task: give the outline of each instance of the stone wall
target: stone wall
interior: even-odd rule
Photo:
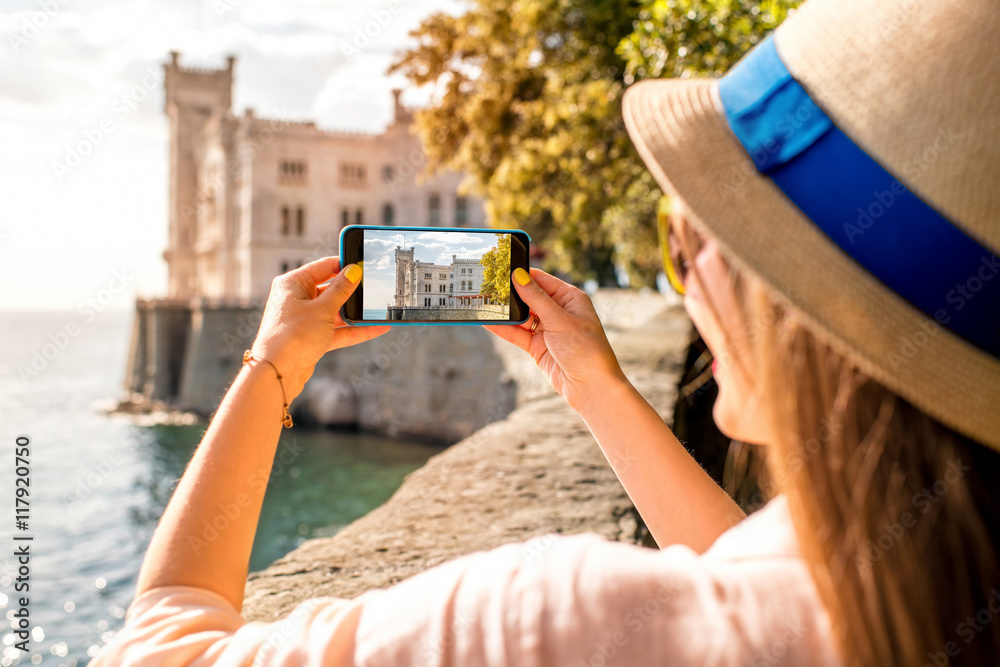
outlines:
[[[473,308],[416,307],[412,306],[388,308],[389,320],[453,321],[470,320],[493,320],[509,318],[509,305],[484,305]]]
[[[519,406],[503,419],[489,425],[429,460],[425,466],[410,474],[388,502],[329,538],[311,539],[264,570],[249,575],[243,613],[248,620],[271,621],[289,613],[298,603],[315,596],[354,597],[370,589],[389,586],[456,556],[517,541],[523,542],[526,555],[545,549],[547,534],[595,532],[609,539],[640,543],[646,539],[646,529],[583,422],[547,385],[521,395]],[[606,294],[595,300],[609,311],[606,324],[615,352],[631,381],[668,423],[672,417],[685,354],[691,335],[691,326],[679,304],[666,307],[664,300],[625,300],[617,306]],[[542,375],[532,366],[518,370],[519,384]],[[618,327],[610,320],[615,314],[634,323],[632,328]],[[461,331],[466,327],[424,328],[428,332]],[[527,354],[503,344],[531,364]]]
[[[527,355],[478,326],[402,326],[370,342],[325,354],[302,394],[290,406],[294,420],[304,425],[353,427],[391,435],[397,434],[451,443],[468,436],[486,424],[505,418],[519,405],[550,392],[547,382]],[[259,325],[262,310],[260,304],[202,300],[182,301],[151,300],[138,302],[125,384],[128,397],[119,409],[133,412],[166,407],[207,416],[213,413],[240,366],[243,351],[251,346]],[[668,302],[656,292],[643,294],[617,290],[600,290],[593,299],[611,338],[657,313]]]

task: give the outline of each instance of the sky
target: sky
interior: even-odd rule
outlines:
[[[166,290],[166,265],[162,256],[167,236],[168,126],[163,108],[162,67],[172,50],[181,51],[181,66],[222,68],[229,53],[237,57],[233,109],[238,115],[251,106],[258,115],[314,120],[321,128],[378,133],[391,121],[392,88],[406,85],[402,75],[384,75],[395,54],[412,42],[408,33],[434,11],[462,12],[464,4],[454,0],[122,0],[5,0],[0,15],[0,226],[0,310],[130,309],[136,296],[161,296]],[[410,107],[426,104],[430,91],[409,89],[402,98]]]
[[[364,254],[364,309],[383,308],[393,300],[395,277],[395,250],[397,246],[404,248],[414,247],[414,260],[446,265],[452,263],[452,255],[462,258],[480,258],[497,244],[497,236],[491,233],[439,232],[403,232],[370,230],[365,233],[363,250]]]

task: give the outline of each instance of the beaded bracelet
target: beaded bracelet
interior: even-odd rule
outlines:
[[[250,350],[246,350],[243,355],[243,365],[247,364],[251,361],[262,361],[267,363],[274,369],[281,388],[283,400],[283,408],[284,414],[282,422],[285,428],[291,428],[293,424],[289,411],[288,405],[282,380],[282,376],[275,365],[269,360],[254,356]]]

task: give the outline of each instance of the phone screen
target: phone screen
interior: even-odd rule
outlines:
[[[450,230],[363,228],[361,248],[364,273],[361,294],[361,320],[368,322],[506,322],[522,320],[528,311],[512,289],[510,278],[512,269],[526,264],[525,235],[483,230]]]

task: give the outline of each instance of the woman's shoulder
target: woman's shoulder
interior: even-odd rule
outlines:
[[[763,507],[738,523],[722,534],[705,554],[705,558],[711,560],[744,560],[757,559],[762,560],[788,558],[799,559],[801,553],[789,510],[787,497],[782,494],[773,498]]]

